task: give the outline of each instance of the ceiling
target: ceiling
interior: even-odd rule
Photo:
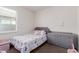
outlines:
[[[33,11],[34,12],[42,10],[47,8],[51,6],[23,6],[29,10]]]

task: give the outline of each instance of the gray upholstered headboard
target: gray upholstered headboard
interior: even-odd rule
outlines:
[[[48,27],[37,27],[33,30],[43,30],[47,33],[51,32]]]

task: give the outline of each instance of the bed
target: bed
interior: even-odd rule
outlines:
[[[41,28],[35,28],[34,32],[32,32],[32,33],[21,36],[15,36],[10,39],[11,44],[18,50],[22,53],[29,53],[34,49],[38,47],[46,41],[47,41],[46,33],[48,32],[44,31],[47,29]]]

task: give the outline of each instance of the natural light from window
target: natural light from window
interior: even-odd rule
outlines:
[[[16,12],[15,10],[7,9],[9,8],[0,7],[0,33],[11,32],[17,31],[16,30],[16,15],[17,17]]]

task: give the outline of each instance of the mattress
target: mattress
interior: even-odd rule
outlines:
[[[42,44],[47,40],[46,35],[47,34],[42,35],[38,35],[29,34],[22,36],[16,36],[10,39],[11,44],[13,44],[15,48],[21,52],[22,53],[28,53],[34,49],[38,47]]]

